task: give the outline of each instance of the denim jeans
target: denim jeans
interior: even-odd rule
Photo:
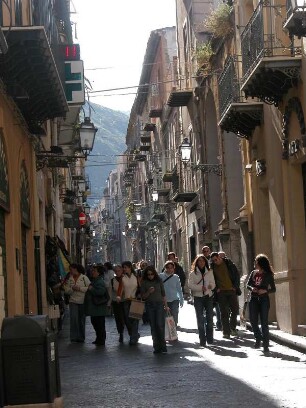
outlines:
[[[255,339],[263,341],[263,346],[268,348],[269,344],[269,337],[268,316],[270,307],[270,303],[269,296],[265,294],[265,296],[258,297],[252,296],[249,305],[250,322],[251,324]],[[259,328],[258,321],[258,317],[260,317],[261,325],[261,331]]]
[[[206,341],[210,343],[213,342],[213,297],[206,296],[202,297],[198,297],[194,296],[194,304],[196,315],[200,342],[206,343]],[[205,316],[203,315],[205,310]]]
[[[137,344],[140,336],[138,332],[139,320],[137,319],[131,318],[129,317],[129,313],[131,302],[130,300],[126,300],[123,302],[124,312],[124,321],[128,331],[130,338],[130,344]]]
[[[223,332],[224,335],[230,335],[231,330],[236,330],[237,322],[237,317],[239,313],[239,307],[237,295],[235,291],[231,290],[226,290],[218,292],[218,302],[220,307]]]
[[[70,325],[70,340],[73,341],[84,341],[85,339],[85,323],[86,319],[84,307],[84,304],[69,303]]]
[[[151,332],[153,343],[154,350],[158,351],[166,349],[165,334],[165,314],[164,307],[162,302],[146,302],[146,310],[148,315],[151,328]]]
[[[177,327],[178,322],[179,304],[179,300],[174,300],[176,301],[168,302],[167,303],[168,307],[170,308],[170,312],[174,319],[176,325]]]

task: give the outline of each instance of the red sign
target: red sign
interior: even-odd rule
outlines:
[[[86,214],[82,212],[79,214],[79,224],[82,226],[86,224]]]

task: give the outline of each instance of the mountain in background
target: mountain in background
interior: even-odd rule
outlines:
[[[91,185],[91,196],[88,196],[88,200],[91,204],[103,196],[103,191],[106,186],[106,181],[111,170],[115,169],[118,158],[120,161],[120,156],[126,149],[125,140],[129,117],[128,114],[110,109],[99,105],[91,103],[91,120],[98,129],[96,135],[93,149],[86,162],[86,173],[89,177]]]

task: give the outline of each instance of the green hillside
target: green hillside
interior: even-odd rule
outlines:
[[[99,105],[91,103],[91,119],[92,121],[98,129],[96,136],[93,150],[88,157],[86,164],[86,173],[89,177],[91,184],[91,194],[88,198],[89,203],[92,203],[102,197],[104,188],[106,187],[106,181],[109,174],[116,166],[118,156],[126,150],[125,139],[129,116],[121,111],[115,111]]]

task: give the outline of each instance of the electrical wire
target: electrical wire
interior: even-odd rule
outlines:
[[[153,85],[157,85],[165,83],[172,83],[172,82],[184,80],[184,78],[182,77],[178,79],[173,80],[175,79],[170,80],[157,82],[153,83],[139,84],[139,85],[123,87],[106,89],[94,91],[90,91],[90,93],[97,93],[113,91],[120,90],[137,88],[148,87]]]

